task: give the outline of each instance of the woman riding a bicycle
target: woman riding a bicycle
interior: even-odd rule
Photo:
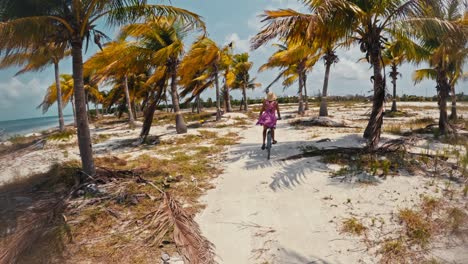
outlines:
[[[277,97],[273,92],[269,92],[265,100],[264,100],[257,125],[263,125],[263,143],[261,148],[263,151],[266,147],[265,143],[267,130],[271,128],[272,144],[276,144],[277,142],[275,139],[275,131],[277,120],[281,118],[279,107],[277,101]],[[278,118],[275,116],[275,111],[277,112]]]

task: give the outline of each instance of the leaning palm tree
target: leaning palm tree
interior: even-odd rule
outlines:
[[[177,90],[178,73],[181,57],[184,51],[184,44],[183,40],[186,35],[194,29],[191,24],[182,24],[173,19],[150,18],[143,23],[137,23],[128,25],[122,28],[120,39],[132,38],[136,39],[135,49],[141,54],[139,56],[149,58],[151,63],[158,66],[158,69],[153,76],[149,78],[149,84],[166,83],[159,77],[164,76],[169,78],[171,83],[170,92],[174,112],[176,115],[176,130],[178,134],[187,133],[187,128],[182,114],[180,109],[178,88]]]
[[[203,87],[207,88],[208,86],[202,84],[213,83],[216,90],[216,106],[217,110],[216,119],[218,122],[221,118],[221,92],[219,84],[219,78],[221,71],[225,71],[231,61],[229,57],[229,46],[224,47],[220,47],[212,40],[202,35],[193,45],[182,61],[179,71],[180,79],[180,83],[186,86],[190,86],[192,82],[197,82],[193,87],[198,87],[197,92],[198,96],[203,90],[199,87]],[[224,87],[224,92],[226,92],[226,87]]]
[[[92,0],[70,1],[32,1],[0,0],[0,34],[2,38],[0,49],[8,54],[21,53],[31,47],[35,48],[40,47],[47,43],[68,43],[71,47],[71,51],[73,67],[74,88],[74,97],[76,105],[76,111],[79,149],[84,174],[95,175],[95,169],[92,150],[92,145],[86,108],[86,102],[83,78],[83,48],[87,47],[88,42],[92,37],[95,43],[100,46],[100,41],[105,35],[96,28],[98,20],[105,20],[108,25],[119,25],[136,21],[143,16],[158,14],[159,15],[171,15],[185,21],[189,21],[195,25],[203,26],[199,16],[186,10],[164,5],[148,5],[146,0]]]
[[[129,123],[132,128],[135,124],[135,118],[132,107],[132,100],[130,96],[129,85],[129,76],[137,73],[146,71],[144,63],[140,62],[138,55],[131,43],[123,41],[118,42],[112,42],[107,44],[102,51],[97,53],[85,62],[84,68],[85,70],[85,75],[93,75],[92,79],[96,82],[101,82],[106,81],[114,84],[118,84],[124,91],[128,111]]]
[[[258,83],[255,83],[255,79],[251,79],[249,72],[253,66],[253,62],[249,61],[249,53],[242,53],[240,54],[235,54],[233,57],[233,61],[232,63],[234,71],[235,79],[233,86],[235,88],[241,89],[242,93],[242,97],[241,110],[248,111],[248,106],[247,89],[254,89],[262,85]]]
[[[297,27],[294,21],[307,24],[307,28],[322,28],[321,26],[330,27],[341,32],[337,35],[343,36],[346,40],[351,40],[359,45],[366,58],[373,70],[372,82],[374,92],[372,110],[369,121],[363,136],[368,140],[368,146],[370,150],[376,149],[380,140],[381,130],[383,119],[385,96],[386,92],[384,69],[382,62],[382,51],[388,36],[399,28],[398,32],[404,35],[410,35],[408,28],[419,26],[420,31],[429,34],[438,34],[450,30],[451,26],[437,18],[425,16],[424,9],[428,0],[403,0],[385,1],[363,0],[335,0],[331,1],[315,0],[304,1],[312,14],[303,14],[299,13],[295,16],[275,22],[271,27],[272,31],[264,34],[267,39],[273,34],[280,37],[301,36],[304,27]],[[432,3],[438,5],[439,0]],[[352,41],[344,41],[350,44]]]
[[[461,14],[461,2],[457,1],[450,1],[446,3],[440,3],[434,0],[425,10],[427,14],[436,18],[452,26],[453,30],[450,32],[444,32],[437,34],[430,34],[415,27],[417,39],[415,45],[419,44],[426,52],[420,53],[410,57],[410,59],[417,62],[424,61],[428,62],[430,68],[417,70],[413,77],[416,83],[425,78],[435,79],[437,86],[439,110],[440,112],[439,119],[439,130],[441,135],[451,134],[454,131],[448,120],[447,107],[447,100],[449,95],[461,75],[461,70],[463,63],[468,55],[468,13]]]
[[[0,62],[0,69],[2,68],[14,66],[19,66],[24,67],[15,75],[17,75],[32,71],[41,71],[53,64],[54,68],[55,76],[55,84],[54,89],[56,93],[58,112],[59,126],[59,130],[63,132],[65,128],[64,122],[63,111],[64,106],[62,100],[62,96],[59,66],[59,62],[66,57],[70,55],[70,51],[66,49],[66,45],[62,44],[58,45],[50,44],[43,47],[26,49],[20,53],[14,53],[6,55]]]

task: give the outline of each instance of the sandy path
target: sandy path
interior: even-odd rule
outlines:
[[[343,218],[356,215],[360,216],[367,215],[385,219],[387,228],[393,229],[390,219],[392,210],[412,205],[417,201],[420,194],[432,191],[420,187],[429,180],[419,177],[396,177],[374,186],[367,186],[336,182],[329,178],[331,169],[316,158],[282,162],[278,160],[301,152],[297,147],[311,144],[310,133],[292,128],[286,121],[280,121],[277,131],[279,144],[273,147],[271,161],[266,161],[266,153],[260,149],[261,128],[253,126],[243,131],[240,144],[230,149],[224,172],[216,181],[216,189],[211,190],[204,198],[207,207],[197,218],[204,234],[215,245],[219,263],[233,264],[256,263],[376,263],[375,253],[367,254],[366,249],[360,238],[340,234],[339,229]],[[359,135],[327,133],[319,132],[333,141],[314,145],[319,147],[334,146],[356,146],[364,143]],[[452,260],[468,256],[459,252],[444,252],[444,258]]]
[[[281,121],[278,127],[278,139],[281,143],[273,147],[271,161],[266,160],[266,153],[260,150],[259,140],[261,128],[252,127],[244,131],[241,143],[230,150],[225,172],[218,180],[216,189],[209,192],[205,198],[208,206],[198,219],[204,233],[216,246],[220,263],[260,263],[266,260],[282,263],[306,263],[305,260],[310,261],[325,259],[333,261],[338,260],[330,256],[335,253],[332,247],[327,241],[340,238],[321,204],[321,198],[327,195],[318,189],[327,184],[328,176],[325,165],[318,163],[316,159],[312,159],[278,163],[278,159],[299,153],[298,146],[307,144],[305,135],[287,125],[286,121]],[[347,242],[352,245],[353,241]]]

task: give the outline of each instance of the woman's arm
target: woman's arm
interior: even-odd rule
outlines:
[[[265,110],[265,102],[263,102],[262,107],[260,111],[259,117],[260,116],[261,116]]]

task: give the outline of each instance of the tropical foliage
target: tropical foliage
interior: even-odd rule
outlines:
[[[83,49],[87,49],[88,44],[91,39],[99,46],[101,46],[101,40],[107,36],[102,31],[98,30],[96,24],[99,20],[103,20],[109,25],[121,25],[135,21],[142,17],[151,16],[171,16],[194,25],[203,27],[203,23],[198,15],[183,9],[162,5],[151,5],[142,0],[105,0],[61,1],[50,0],[40,1],[30,1],[0,0],[0,34],[3,38],[0,44],[0,50],[8,55],[22,53],[27,50],[39,48],[46,43],[53,43],[57,45],[66,45],[71,47],[71,53],[73,60],[74,96],[76,107],[77,129],[78,133],[80,154],[85,175],[94,175],[95,171],[86,105],[83,75]]]
[[[260,67],[259,71],[265,71],[265,70],[277,67],[280,69],[280,72],[273,82],[267,87],[267,92],[272,85],[280,79],[283,79],[282,85],[286,88],[298,81],[299,85],[298,93],[299,103],[298,113],[303,115],[308,108],[308,104],[306,82],[307,72],[311,70],[321,56],[319,50],[308,47],[310,46],[296,44],[284,45],[277,44],[275,46],[279,49],[269,58],[268,62]]]

